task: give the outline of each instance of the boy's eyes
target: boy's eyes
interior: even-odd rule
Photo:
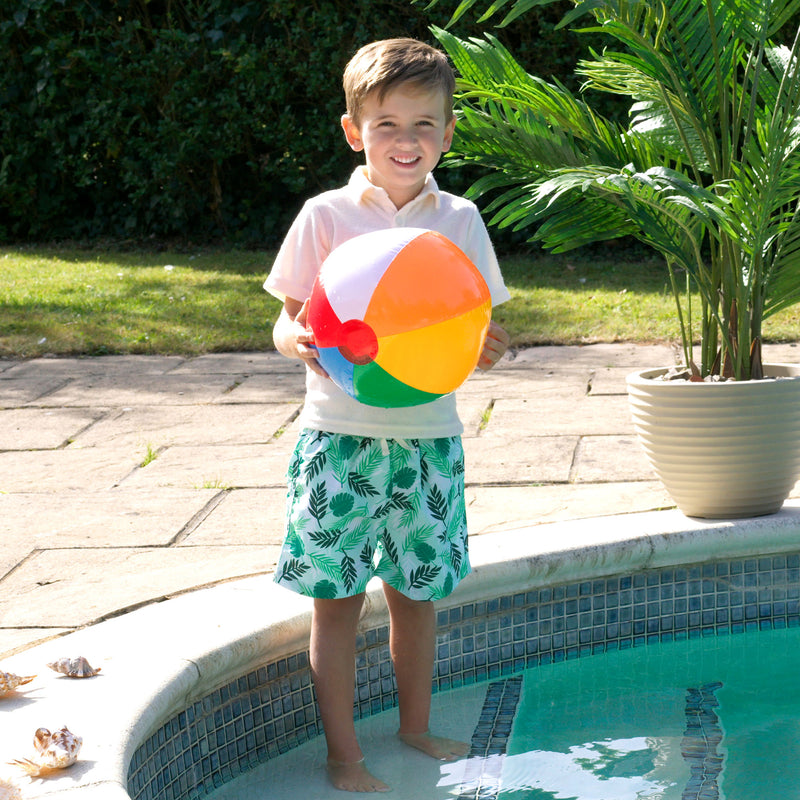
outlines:
[[[395,127],[395,122],[388,120],[384,120],[379,123],[379,127]],[[433,126],[433,122],[429,120],[420,120],[413,124],[419,126]]]

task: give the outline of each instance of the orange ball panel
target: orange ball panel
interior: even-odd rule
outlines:
[[[439,233],[426,232],[413,240],[397,254],[375,288],[364,318],[379,338],[433,325],[485,303],[491,303],[489,291],[480,273],[459,248]],[[414,303],[408,303],[408,297],[414,297]]]

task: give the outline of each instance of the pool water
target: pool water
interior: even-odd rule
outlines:
[[[471,741],[470,757],[452,764],[437,763],[396,742],[397,711],[388,711],[356,723],[372,771],[393,785],[392,800],[638,800],[755,800],[800,798],[800,682],[797,677],[800,648],[800,627],[655,644],[536,667],[523,673],[435,695],[433,718],[435,731]],[[319,800],[349,796],[326,785],[324,740],[320,737],[237,778],[210,796],[218,800],[281,800],[309,797]]]
[[[524,798],[567,798],[615,800],[642,800],[649,798],[688,800],[755,800],[800,797],[800,683],[797,678],[800,629],[794,629],[658,644],[556,665],[526,673],[500,779],[499,797],[516,800]]]

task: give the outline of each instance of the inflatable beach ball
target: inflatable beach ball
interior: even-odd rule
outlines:
[[[368,233],[349,240],[331,252],[323,263],[310,296],[308,325],[314,334],[321,365],[340,388],[360,402],[373,406],[400,407],[424,404],[455,390],[465,381],[475,367],[482,350],[491,316],[491,294],[480,272],[457,246],[440,233],[418,228],[395,228]]]

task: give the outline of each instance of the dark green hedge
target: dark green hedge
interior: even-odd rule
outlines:
[[[0,241],[111,237],[141,240],[148,236],[275,245],[304,198],[345,181],[355,162],[343,140],[338,122],[344,106],[339,78],[345,62],[360,45],[377,38],[409,34],[432,42],[427,25],[445,23],[450,11],[445,4],[431,12],[403,0],[364,2],[341,0],[244,2],[235,0],[0,0],[0,54]],[[530,13],[500,36],[534,73],[569,81],[577,49],[574,33],[553,31],[568,3],[562,8]],[[444,184],[459,191],[470,176],[442,170]],[[464,24],[454,30],[460,35],[477,35],[479,30]]]

